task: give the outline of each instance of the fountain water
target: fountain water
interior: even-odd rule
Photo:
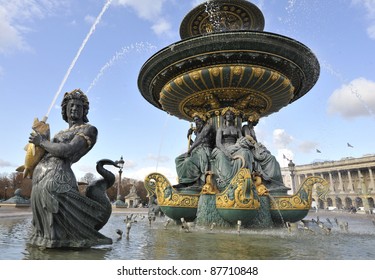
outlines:
[[[199,260],[324,260],[369,260],[375,258],[373,250],[375,237],[375,228],[368,215],[353,214],[331,211],[320,211],[320,220],[327,218],[349,223],[348,231],[341,230],[339,224],[333,223],[331,232],[328,236],[311,222],[310,231],[295,227],[289,232],[286,228],[274,228],[248,229],[241,226],[239,235],[236,226],[229,228],[211,227],[215,230],[198,227],[190,228],[189,235],[180,229],[181,225],[170,222],[167,230],[163,229],[168,217],[159,217],[153,222],[153,226],[149,227],[147,219],[141,220],[133,224],[129,238],[119,238],[117,231],[119,224],[123,224],[124,213],[113,213],[108,222],[101,231],[104,235],[111,237],[114,241],[113,245],[95,247],[83,250],[41,250],[37,248],[25,246],[31,229],[31,218],[30,214],[8,217],[1,215],[0,220],[0,240],[1,252],[0,259],[5,260],[37,259],[42,260]],[[310,212],[303,220],[310,221],[316,218],[316,212]]]
[[[96,29],[96,27],[99,23],[100,22],[103,15],[110,5],[112,1],[113,0],[107,0],[101,11],[95,20],[88,33],[84,39],[82,43],[68,69],[58,89],[44,118],[44,121],[46,121],[57,99],[60,94],[62,89],[66,82],[70,74],[82,52],[88,41]]]
[[[140,52],[151,51],[156,48],[156,47],[147,42],[145,43],[142,42],[138,43],[132,44],[129,46],[123,47],[120,51],[116,52],[115,55],[112,56],[109,61],[104,64],[97,75],[91,83],[86,91],[86,94],[90,93],[89,92],[97,83],[104,74],[106,70],[107,70],[114,65],[114,63],[126,56],[128,54],[135,51],[136,52]]]

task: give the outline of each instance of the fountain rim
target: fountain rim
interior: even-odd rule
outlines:
[[[244,34],[251,33],[249,34],[263,35],[270,36],[270,38],[273,36],[282,39],[288,40],[308,50],[313,54],[312,49],[307,46],[303,43],[297,40],[292,38],[285,35],[279,34],[272,32],[263,31],[249,30],[233,30],[231,31],[217,32],[213,32],[209,34],[201,34],[197,35],[181,40],[177,41],[166,46],[160,49],[144,62],[140,70],[140,74],[145,67],[145,66],[156,57],[167,50],[177,46],[185,44],[192,41],[198,40],[202,38],[219,37],[229,35],[239,34],[240,33]]]
[[[208,47],[211,53],[220,52],[229,52],[252,51],[258,54],[269,54],[275,57],[281,57],[295,66],[303,78],[300,83],[295,95],[289,104],[295,101],[310,91],[319,79],[320,71],[320,65],[318,60],[313,51],[304,44],[290,37],[270,32],[249,30],[238,30],[234,31],[219,32],[195,36],[175,42],[159,50],[146,61],[142,66],[139,72],[138,81],[138,88],[143,97],[150,103],[157,108],[166,112],[162,107],[159,101],[161,91],[155,93],[154,86],[157,82],[156,79],[173,66],[192,57],[202,56],[208,53]],[[252,48],[247,46],[253,42],[262,46],[277,46],[279,50],[268,51],[267,48],[261,49],[258,47]],[[172,57],[177,54],[180,54],[203,47],[207,47],[191,56],[176,57]],[[237,47],[232,45],[237,41],[241,41],[247,45]],[[168,80],[164,80],[163,84],[180,75],[182,73],[177,73]],[[206,66],[213,67],[214,64],[210,64]],[[170,59],[166,62],[165,57]],[[192,70],[188,68],[185,72]],[[164,56],[164,60],[160,59]],[[305,74],[309,71],[309,75]],[[229,38],[233,40],[226,40]],[[270,67],[272,69],[277,69]]]

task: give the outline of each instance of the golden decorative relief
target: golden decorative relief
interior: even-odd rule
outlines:
[[[144,186],[147,190],[148,196],[156,195],[158,202],[160,206],[184,207],[193,208],[197,208],[198,206],[199,195],[190,194],[186,195],[186,194],[179,193],[172,187],[170,183],[166,177],[159,173],[152,173],[147,175],[144,182]]]
[[[312,190],[315,185],[317,193],[320,199],[325,200],[329,190],[329,184],[324,178],[316,176],[312,176],[305,179],[301,185],[297,193],[292,196],[279,196],[271,197],[271,210],[306,210],[310,209],[312,201]]]
[[[164,88],[167,92],[171,92],[172,87],[171,86],[170,84],[167,84]]]
[[[174,80],[174,81],[177,85],[181,86],[183,83],[183,78],[181,77],[179,77]]]
[[[218,190],[213,183],[213,178],[212,180],[213,173],[210,171],[209,170],[206,174],[206,181],[202,188],[201,194],[217,194],[219,192]]]
[[[234,107],[241,111],[243,117],[246,118],[250,113],[255,111],[263,116],[287,105],[293,97],[294,88],[289,80],[280,73],[270,69],[243,64],[233,64],[214,67],[203,68],[188,72],[172,80],[165,85],[161,91],[159,102],[164,110],[174,115],[191,120],[193,113],[198,111],[206,114],[213,115],[216,110],[220,110],[229,106]],[[272,100],[277,100],[274,105]],[[266,87],[267,92],[263,92]]]
[[[279,79],[280,79],[280,74],[276,72],[272,72],[271,79],[271,80],[275,81]]]
[[[260,202],[251,178],[251,174],[249,169],[241,168],[235,176],[231,181],[228,187],[221,193],[216,195],[216,208],[235,209],[259,209],[260,205]]]
[[[237,108],[244,115],[249,114],[254,111],[261,112],[266,112],[270,108],[271,104],[271,100],[267,96],[260,93],[250,91],[246,89],[226,88],[228,89],[215,90],[215,89],[190,95],[189,97],[185,99],[180,108],[186,114],[191,116],[189,112],[197,111],[199,109],[204,109],[207,114],[214,112],[218,109],[224,108],[224,104],[232,103],[232,107]]]
[[[253,67],[254,75],[255,77],[259,77],[263,75],[264,73],[264,69],[257,67]]]
[[[237,66],[236,66],[232,68],[233,73],[236,75],[241,75],[243,71],[243,67]]]
[[[215,68],[209,68],[209,70],[210,74],[211,74],[215,77],[219,76],[221,72],[221,69],[217,67],[213,67]]]
[[[195,80],[199,80],[201,78],[201,74],[200,71],[195,71],[191,73],[190,74],[194,81]]]
[[[285,86],[286,87],[291,84],[290,80],[286,78],[284,78],[282,83],[284,87]],[[292,88],[294,88],[293,85]]]

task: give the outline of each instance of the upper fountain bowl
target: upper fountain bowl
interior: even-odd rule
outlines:
[[[141,93],[146,100],[158,108],[176,117],[190,121],[195,113],[204,114],[208,117],[217,116],[224,107],[235,107],[241,115],[242,119],[246,119],[255,112],[264,117],[276,112],[305,95],[317,82],[320,72],[319,62],[311,50],[303,44],[293,39],[280,35],[263,31],[264,19],[261,11],[251,3],[243,0],[212,0],[193,9],[184,19],[181,25],[180,34],[183,39],[159,51],[146,61],[139,73],[138,80],[138,86]]]
[[[203,3],[192,10],[186,15],[181,24],[180,29],[180,35],[183,40],[191,37],[213,33],[240,30],[244,30],[263,31],[265,22],[261,10],[253,4],[244,0],[217,0],[215,1],[210,1]]]

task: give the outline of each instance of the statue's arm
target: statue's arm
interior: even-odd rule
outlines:
[[[249,125],[245,125],[242,127],[242,131],[241,131],[243,136],[249,135],[248,134],[248,129],[249,131],[248,126]]]
[[[204,143],[207,137],[209,137],[212,127],[211,125],[205,125],[200,133],[198,133],[196,138],[195,139],[195,140],[191,146],[189,152],[190,153],[197,147],[203,143]]]
[[[57,157],[66,158],[70,158],[77,153],[85,149],[89,148],[95,144],[97,133],[97,129],[92,126],[87,130],[83,133],[81,132],[77,133],[71,141],[67,143],[55,143],[43,138],[40,134],[30,136],[30,142],[45,149],[47,152]]]

